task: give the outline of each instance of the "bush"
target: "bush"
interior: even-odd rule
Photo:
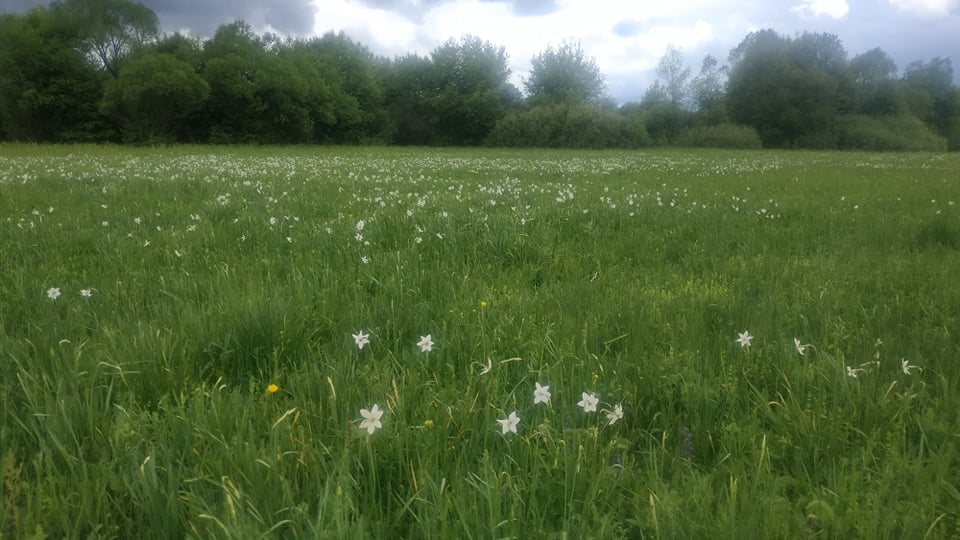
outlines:
[[[675,146],[688,147],[746,149],[761,149],[761,141],[755,129],[731,123],[722,123],[717,125],[691,128],[680,133],[675,142]]]
[[[939,152],[947,150],[947,141],[931,131],[927,125],[917,118],[909,115],[874,117],[859,115],[851,115],[838,118],[837,129],[840,149],[879,151],[934,151]]]
[[[595,105],[559,103],[535,106],[529,109],[510,114],[498,121],[485,142],[490,146],[513,147],[592,148],[635,148],[647,144],[646,132],[642,126],[619,115]]]

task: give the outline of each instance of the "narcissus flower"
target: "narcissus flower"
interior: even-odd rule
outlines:
[[[743,348],[750,346],[753,336],[750,336],[748,330],[738,334],[737,343]]]
[[[550,402],[551,394],[549,390],[549,386],[541,386],[539,382],[535,382],[536,387],[534,393],[534,404],[542,403],[546,404]]]
[[[516,411],[510,413],[508,417],[504,419],[498,419],[497,421],[501,426],[502,430],[502,434],[507,434],[510,432],[517,433],[517,425],[519,424],[520,418],[517,416]]]
[[[431,352],[433,345],[432,335],[427,335],[425,336],[421,336],[420,342],[417,342],[417,346],[419,347],[422,352]]]
[[[369,410],[365,409],[361,409],[360,413],[363,418],[360,424],[360,429],[366,429],[368,434],[372,434],[378,429],[382,427],[382,424],[380,420],[383,415],[384,411],[380,410],[378,405],[376,404]]]
[[[582,408],[583,408],[584,412],[595,412],[599,403],[599,400],[596,395],[583,392],[581,401],[576,404]]]
[[[369,334],[364,334],[361,329],[357,334],[351,334],[358,348],[361,350],[369,343]]]
[[[606,415],[609,423],[611,425],[615,423],[619,420],[623,418],[624,414],[621,404],[616,404],[612,411],[606,411]]]

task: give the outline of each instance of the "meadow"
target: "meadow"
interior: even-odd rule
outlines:
[[[346,148],[111,147],[0,145],[0,388],[1,538],[958,538],[960,524],[960,155],[674,150],[607,152]]]

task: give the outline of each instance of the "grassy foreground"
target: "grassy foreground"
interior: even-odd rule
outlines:
[[[635,152],[507,152],[490,150],[127,148],[0,146],[0,538],[957,538],[960,525],[960,155],[667,151]]]

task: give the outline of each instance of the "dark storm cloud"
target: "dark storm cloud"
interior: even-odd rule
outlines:
[[[268,25],[283,34],[304,35],[311,33],[314,25],[313,10],[308,0],[260,1],[256,0],[141,0],[141,2],[156,13],[165,32],[171,33],[187,29],[192,34],[204,37],[211,37],[220,25],[241,19],[252,25],[258,31],[262,31]],[[0,6],[0,13],[12,13],[25,12],[37,5],[46,5],[50,2],[42,0],[4,0]]]
[[[220,25],[242,19],[260,31],[269,25],[279,32],[285,34],[303,35],[313,32],[313,9],[308,0],[293,0],[269,2],[253,0],[146,0],[142,3],[156,12],[165,31],[170,32],[187,29],[192,33],[203,36],[211,36]]]
[[[11,13],[16,13],[27,12],[32,8],[39,5],[46,5],[48,2],[41,0],[5,0],[0,6],[0,14]]]
[[[383,10],[401,14],[412,20],[420,20],[423,14],[435,7],[453,1],[447,0],[358,0],[361,4]],[[522,17],[544,15],[554,12],[559,8],[556,0],[481,0],[482,2],[489,3],[505,4],[509,6],[514,14]]]

